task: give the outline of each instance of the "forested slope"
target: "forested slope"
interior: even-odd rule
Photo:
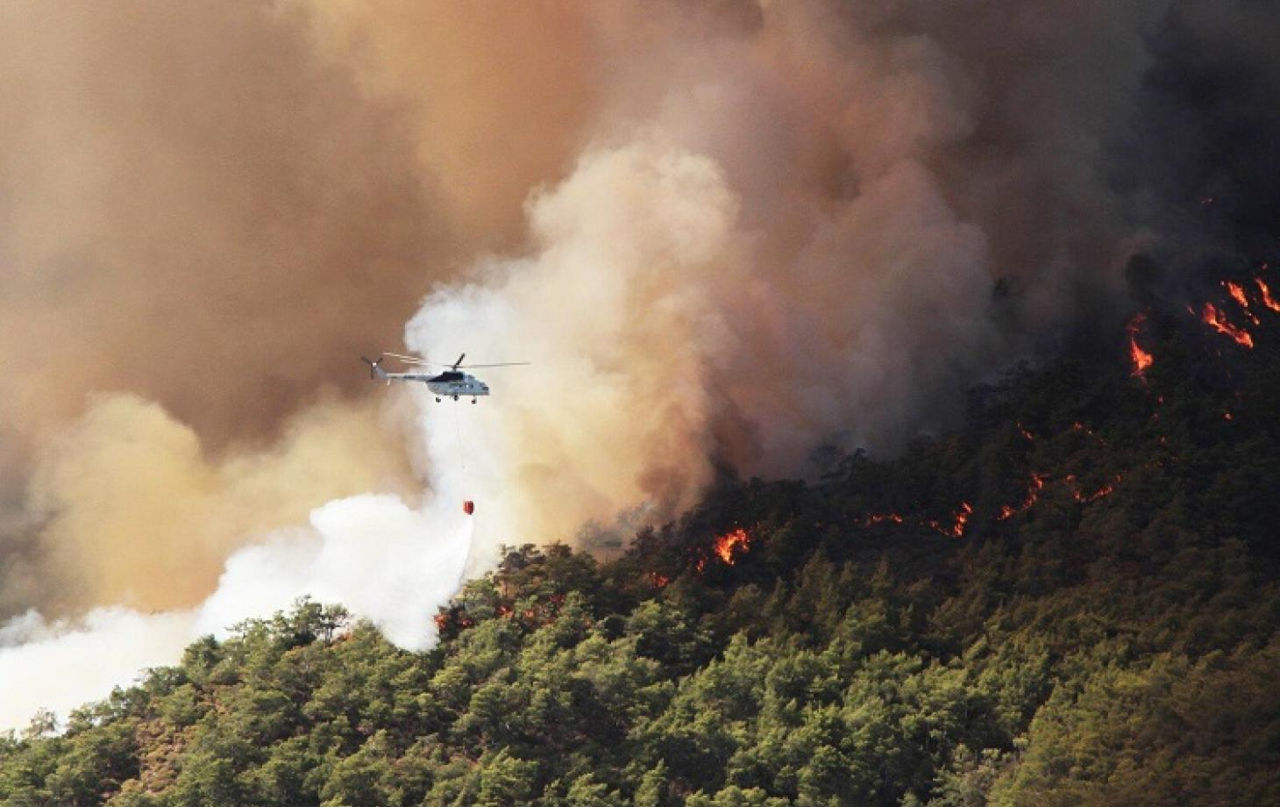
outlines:
[[[823,453],[824,473],[813,482],[725,479],[681,522],[639,534],[621,557],[606,563],[562,546],[513,548],[495,573],[469,584],[437,619],[443,642],[427,653],[402,652],[337,607],[302,601],[292,613],[241,625],[235,639],[194,643],[180,663],[75,714],[61,735],[37,723],[23,736],[0,740],[0,798],[6,804],[218,805],[617,804],[667,805],[900,804],[1280,804],[1280,600],[1276,572],[1280,502],[1280,319],[1253,295],[1248,348],[1198,316],[1152,311],[1094,345],[974,392],[967,425],[952,435],[921,441],[893,460]]]

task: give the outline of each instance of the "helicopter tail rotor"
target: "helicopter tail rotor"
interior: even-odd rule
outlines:
[[[383,360],[382,356],[375,360],[372,360],[361,355],[361,360],[370,366],[370,378],[375,379],[379,377],[385,377],[385,372],[381,369],[380,365]]]

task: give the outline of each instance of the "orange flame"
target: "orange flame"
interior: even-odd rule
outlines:
[[[962,537],[966,527],[967,522],[973,511],[971,504],[967,502],[962,502],[959,509],[955,515],[955,522],[951,527],[947,528],[942,526],[936,521],[930,521],[929,525],[944,535],[957,538]]]
[[[1029,441],[1034,441],[1034,435],[1030,432],[1019,422],[1016,424],[1020,433],[1023,438]]]
[[[1114,491],[1114,483],[1109,482],[1101,488],[1089,494],[1078,491],[1074,491],[1074,497],[1078,502],[1085,503],[1089,503],[1105,497]]]
[[[1072,492],[1074,499],[1078,502],[1087,504],[1110,495],[1114,490],[1116,485],[1122,478],[1122,474],[1116,474],[1111,480],[1098,489],[1090,493],[1086,493],[1077,487]],[[1066,481],[1074,485],[1076,478],[1074,474],[1066,476]]]
[[[1017,513],[1028,509],[1035,504],[1041,491],[1044,487],[1047,477],[1036,474],[1033,474],[1031,483],[1026,497],[1022,503],[1016,508],[1009,505],[1003,505],[998,516],[998,520],[1005,520],[1011,517]]]
[[[1240,285],[1230,281],[1224,281],[1223,285],[1228,291],[1231,297],[1244,309],[1248,309],[1250,305],[1243,288]]]
[[[1262,300],[1265,306],[1274,312],[1280,313],[1280,304],[1273,298],[1268,286],[1261,278],[1255,278],[1255,282],[1262,296]]]
[[[1230,295],[1244,311],[1249,320],[1255,325],[1260,325],[1260,320],[1251,312],[1249,301],[1242,286],[1233,282],[1228,281],[1224,281],[1223,285],[1228,291]]]
[[[739,528],[717,538],[713,547],[715,553],[726,565],[733,565],[735,552],[739,549],[745,552],[749,547],[751,537],[744,529]]]
[[[1254,344],[1252,336],[1245,330],[1234,325],[1225,319],[1224,315],[1210,302],[1205,302],[1201,319],[1216,330],[1232,339],[1238,344],[1247,348],[1253,348]]]
[[[1144,372],[1153,364],[1154,356],[1140,347],[1137,342],[1137,335],[1141,325],[1145,320],[1145,314],[1139,313],[1132,318],[1127,327],[1129,338],[1130,355],[1134,368],[1131,375],[1145,379]]]
[[[648,578],[651,586],[656,589],[664,588],[670,581],[670,577],[654,572],[648,572]]]

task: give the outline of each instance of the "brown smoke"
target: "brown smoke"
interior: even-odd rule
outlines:
[[[43,454],[31,482],[31,507],[47,517],[41,537],[46,550],[42,582],[52,592],[75,591],[69,602],[45,598],[54,607],[95,603],[123,604],[140,609],[170,609],[195,605],[212,590],[227,554],[248,540],[260,539],[271,530],[305,524],[308,512],[321,502],[370,490],[397,490],[408,494],[411,475],[400,452],[385,439],[385,427],[374,405],[349,406],[332,400],[312,407],[287,421],[281,439],[270,449],[209,459],[196,433],[157,406],[129,394],[98,398],[84,417],[59,436]]]
[[[562,94],[572,51],[558,52],[540,96],[523,97],[523,57],[504,46],[486,47],[479,17],[471,24],[472,43],[457,42],[439,63],[420,66],[437,80],[398,94],[393,79],[410,83],[413,64],[363,65],[336,45],[316,49],[327,25],[324,8],[246,0],[178,7],[160,0],[132,2],[127,9],[74,0],[66,3],[10,3],[0,15],[0,228],[0,559],[7,570],[0,605],[69,600],[85,604],[133,590],[147,570],[131,569],[132,551],[101,567],[90,512],[77,505],[44,532],[21,493],[46,444],[84,412],[91,392],[124,390],[165,407],[167,427],[223,468],[255,452],[276,456],[283,425],[327,388],[349,395],[370,389],[357,355],[398,346],[404,324],[424,294],[469,252],[468,239],[493,240],[481,211],[519,211],[522,195],[561,159],[535,123],[564,129],[564,104],[537,113]],[[186,542],[234,543],[224,519],[216,540],[154,527],[190,565],[216,561],[188,576],[206,582],[217,573],[220,552]],[[166,494],[163,474],[152,473],[145,501],[132,502],[136,487],[121,485],[115,507],[144,523],[161,499],[190,497],[180,474]],[[386,466],[388,454],[405,451],[397,435],[367,435],[328,460],[364,468]],[[361,488],[317,483],[295,474],[292,512]],[[78,561],[98,583],[75,595],[33,582],[48,573],[64,581]],[[114,472],[100,463],[128,458],[130,473],[148,464],[145,456],[84,448],[106,478]],[[375,47],[398,57],[414,50],[390,38],[401,29],[384,25]],[[511,27],[502,35],[529,58],[540,52],[524,33]],[[501,134],[503,116],[523,116],[524,124],[515,143]],[[54,453],[73,466],[78,448],[61,438]],[[143,440],[132,447],[157,450],[156,467],[173,460],[163,446]],[[346,417],[369,416],[368,406],[356,405]],[[490,90],[472,78],[497,76]],[[107,569],[120,580],[104,584]]]
[[[458,232],[473,242],[488,246],[512,246],[523,232],[523,203],[530,189],[563,176],[582,146],[590,112],[598,102],[605,78],[594,66],[603,58],[593,22],[608,4],[538,0],[514,3],[492,0],[462,3],[440,1],[371,0],[364,2],[313,0],[313,34],[321,52],[336,63],[355,66],[363,86],[380,97],[389,97],[412,110],[416,155],[437,180]]]
[[[323,383],[354,391],[362,379],[352,366],[359,350],[395,343],[404,320],[450,253],[429,187],[413,169],[412,135],[402,109],[366,98],[350,71],[323,65],[310,52],[304,21],[264,3],[237,1],[177,8],[166,2],[131,2],[128,12],[94,2],[8,4],[0,23],[0,152],[7,157],[0,188],[4,217],[0,347],[7,393],[0,402],[0,417],[21,445],[40,429],[80,413],[87,390],[127,389],[162,403],[215,445],[246,436],[267,435]]]
[[[0,379],[0,559],[10,569],[0,613],[27,602],[177,604],[204,592],[230,548],[334,496],[402,485],[405,448],[358,426],[372,414],[357,353],[395,348],[408,318],[430,294],[408,337],[432,358],[467,351],[483,360],[533,359],[536,370],[493,380],[507,396],[474,420],[487,423],[489,477],[528,533],[497,538],[563,538],[578,522],[646,502],[662,515],[689,503],[720,462],[748,473],[796,473],[821,442],[888,450],[955,419],[963,387],[1052,340],[1118,288],[1127,248],[1142,229],[1143,188],[1111,188],[1110,148],[1127,130],[1153,56],[1145,46],[1176,2],[840,2],[836,0],[661,2],[246,0],[187,5],[141,0],[120,8],[77,2],[6,4],[0,21]],[[172,591],[149,591],[146,576],[177,574]],[[287,493],[262,494],[272,473],[289,480]]]

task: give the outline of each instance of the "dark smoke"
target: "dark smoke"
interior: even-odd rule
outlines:
[[[1178,3],[1145,40],[1153,58],[1135,102],[1132,129],[1118,134],[1113,166],[1117,182],[1126,192],[1132,219],[1157,229],[1161,239],[1154,252],[1185,275],[1206,264],[1239,261],[1255,264],[1274,261],[1280,253],[1280,147],[1276,146],[1280,135],[1280,32],[1270,22],[1275,10],[1266,3],[1242,2],[1218,4]]]

